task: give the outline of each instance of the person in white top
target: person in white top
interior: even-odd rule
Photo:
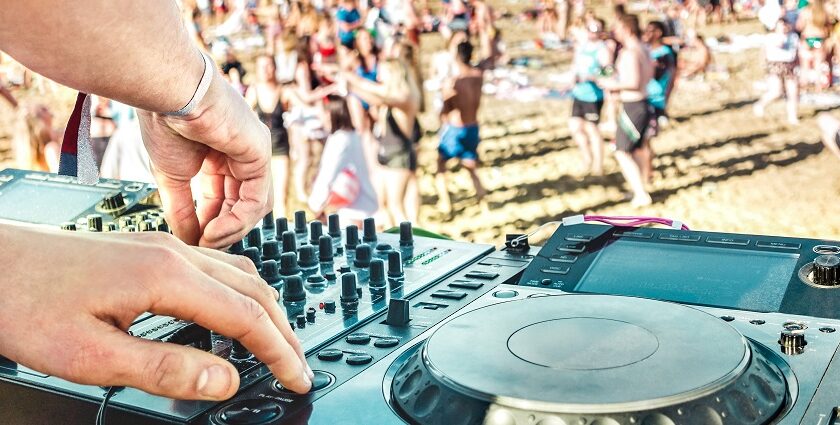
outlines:
[[[767,105],[782,96],[783,88],[786,95],[787,117],[789,123],[794,125],[799,123],[797,109],[798,111],[799,88],[796,73],[797,54],[799,43],[799,38],[790,24],[779,18],[774,32],[767,35],[765,50],[768,77],[767,82],[768,90],[754,105],[754,114],[760,117],[764,115]]]
[[[328,127],[330,134],[325,143],[317,176],[313,184],[308,203],[310,209],[318,216],[322,216],[327,212],[336,211],[344,223],[360,223],[364,218],[372,216],[378,209],[377,195],[372,184],[360,136],[354,129],[347,104],[344,98],[330,94],[324,108],[324,122]]]

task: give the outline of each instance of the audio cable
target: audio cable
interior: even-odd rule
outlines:
[[[97,415],[95,425],[104,425],[106,416],[107,406],[111,398],[120,390],[124,388],[119,386],[110,386],[107,390],[105,395],[100,405]]]

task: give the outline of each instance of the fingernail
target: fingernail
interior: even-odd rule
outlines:
[[[200,395],[211,398],[220,398],[226,395],[230,386],[230,375],[226,368],[219,365],[212,365],[202,371],[197,380],[197,390]]]
[[[314,379],[314,373],[311,368],[308,364],[305,364],[305,368],[308,378],[313,379]]]
[[[307,374],[307,371],[305,370],[303,375],[303,379],[306,384],[311,388],[312,382],[310,378]]]

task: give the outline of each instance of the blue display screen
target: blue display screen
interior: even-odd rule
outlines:
[[[799,258],[798,254],[670,244],[650,243],[620,239],[603,248],[575,289],[576,292],[586,292],[644,297],[680,302],[759,311],[778,311]]]

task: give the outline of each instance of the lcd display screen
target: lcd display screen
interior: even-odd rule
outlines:
[[[69,185],[47,182],[24,180],[19,180],[14,183],[0,187],[0,218],[31,223],[58,225],[67,221],[71,221],[98,203],[109,193],[114,190],[92,186]]]
[[[680,302],[759,311],[778,311],[789,281],[794,273],[799,255],[790,253],[744,250],[698,246],[650,243],[620,239],[601,250],[594,262],[580,281],[575,291],[662,299]]]

